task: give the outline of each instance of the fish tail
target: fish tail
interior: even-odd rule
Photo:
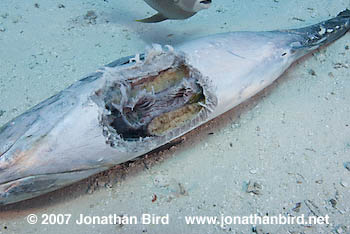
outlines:
[[[296,34],[302,37],[301,44],[295,45],[295,49],[302,49],[313,50],[325,45],[329,44],[338,39],[344,35],[349,31],[350,27],[350,10],[346,9],[338,14],[337,16],[333,18],[314,25],[303,28],[297,29],[288,30],[284,31],[292,34]]]

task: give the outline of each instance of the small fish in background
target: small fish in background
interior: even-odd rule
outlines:
[[[191,17],[201,10],[207,9],[211,6],[212,0],[144,0],[147,4],[157,11],[158,13],[148,18],[137,20],[138,22],[149,23],[154,23],[161,22],[168,19],[177,20],[187,19]]]

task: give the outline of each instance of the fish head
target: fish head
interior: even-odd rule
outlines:
[[[109,163],[105,161],[105,157],[99,157],[95,160],[88,155],[95,156],[100,154],[95,152],[97,142],[103,142],[101,155],[112,155],[115,157],[116,150],[111,151],[110,146],[104,144],[105,140],[101,129],[97,129],[97,134],[88,140],[83,141],[71,140],[74,139],[82,139],[88,132],[84,131],[84,128],[95,122],[98,127],[98,119],[97,107],[88,104],[84,105],[79,101],[82,96],[79,96],[77,92],[68,91],[59,93],[39,104],[6,124],[0,128],[0,206],[9,204],[24,200],[53,191],[109,168]],[[93,83],[98,74],[97,73],[82,80],[75,85],[71,86],[71,89],[83,90],[86,84]],[[90,110],[90,106],[94,109],[95,117],[86,112],[84,116],[81,110]],[[85,117],[83,121],[80,117],[78,122],[74,123],[77,118],[72,116],[79,113]],[[84,153],[75,151],[81,151],[82,147],[85,148]],[[85,122],[86,118],[93,120]],[[59,137],[63,133],[65,137]],[[82,123],[86,123],[82,125],[76,123]],[[80,136],[76,136],[77,132]],[[79,157],[72,157],[75,155]]]
[[[185,11],[189,12],[193,12],[195,13],[200,11],[201,10],[207,9],[211,6],[212,0],[178,0],[177,2],[178,6],[184,10]]]
[[[92,175],[100,172],[109,168],[97,168],[83,171],[64,172],[53,174],[47,174],[28,176],[4,183],[0,183],[0,207],[6,205],[29,199],[33,198],[40,195],[45,194],[86,178]]]

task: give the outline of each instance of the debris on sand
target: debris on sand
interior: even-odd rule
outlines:
[[[96,24],[96,20],[98,16],[96,15],[98,14],[94,13],[96,12],[91,10],[87,12],[84,16],[84,21],[85,19],[87,23],[90,24],[94,25]]]
[[[350,171],[350,162],[345,162],[344,165],[345,168],[349,171]]]
[[[257,195],[261,195],[262,185],[257,182],[249,181],[247,185],[246,191],[247,193],[251,193]]]

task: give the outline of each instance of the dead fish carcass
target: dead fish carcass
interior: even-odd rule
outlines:
[[[0,205],[8,204],[31,198],[55,190],[107,169],[117,164],[130,160],[165,144],[229,110],[257,93],[272,83],[295,61],[306,54],[343,36],[350,29],[350,11],[346,10],[334,18],[315,25],[299,29],[264,32],[236,32],[214,35],[187,42],[174,48],[167,46],[163,47],[156,45],[147,50],[145,54],[117,60],[74,84],[9,122],[0,129]]]

